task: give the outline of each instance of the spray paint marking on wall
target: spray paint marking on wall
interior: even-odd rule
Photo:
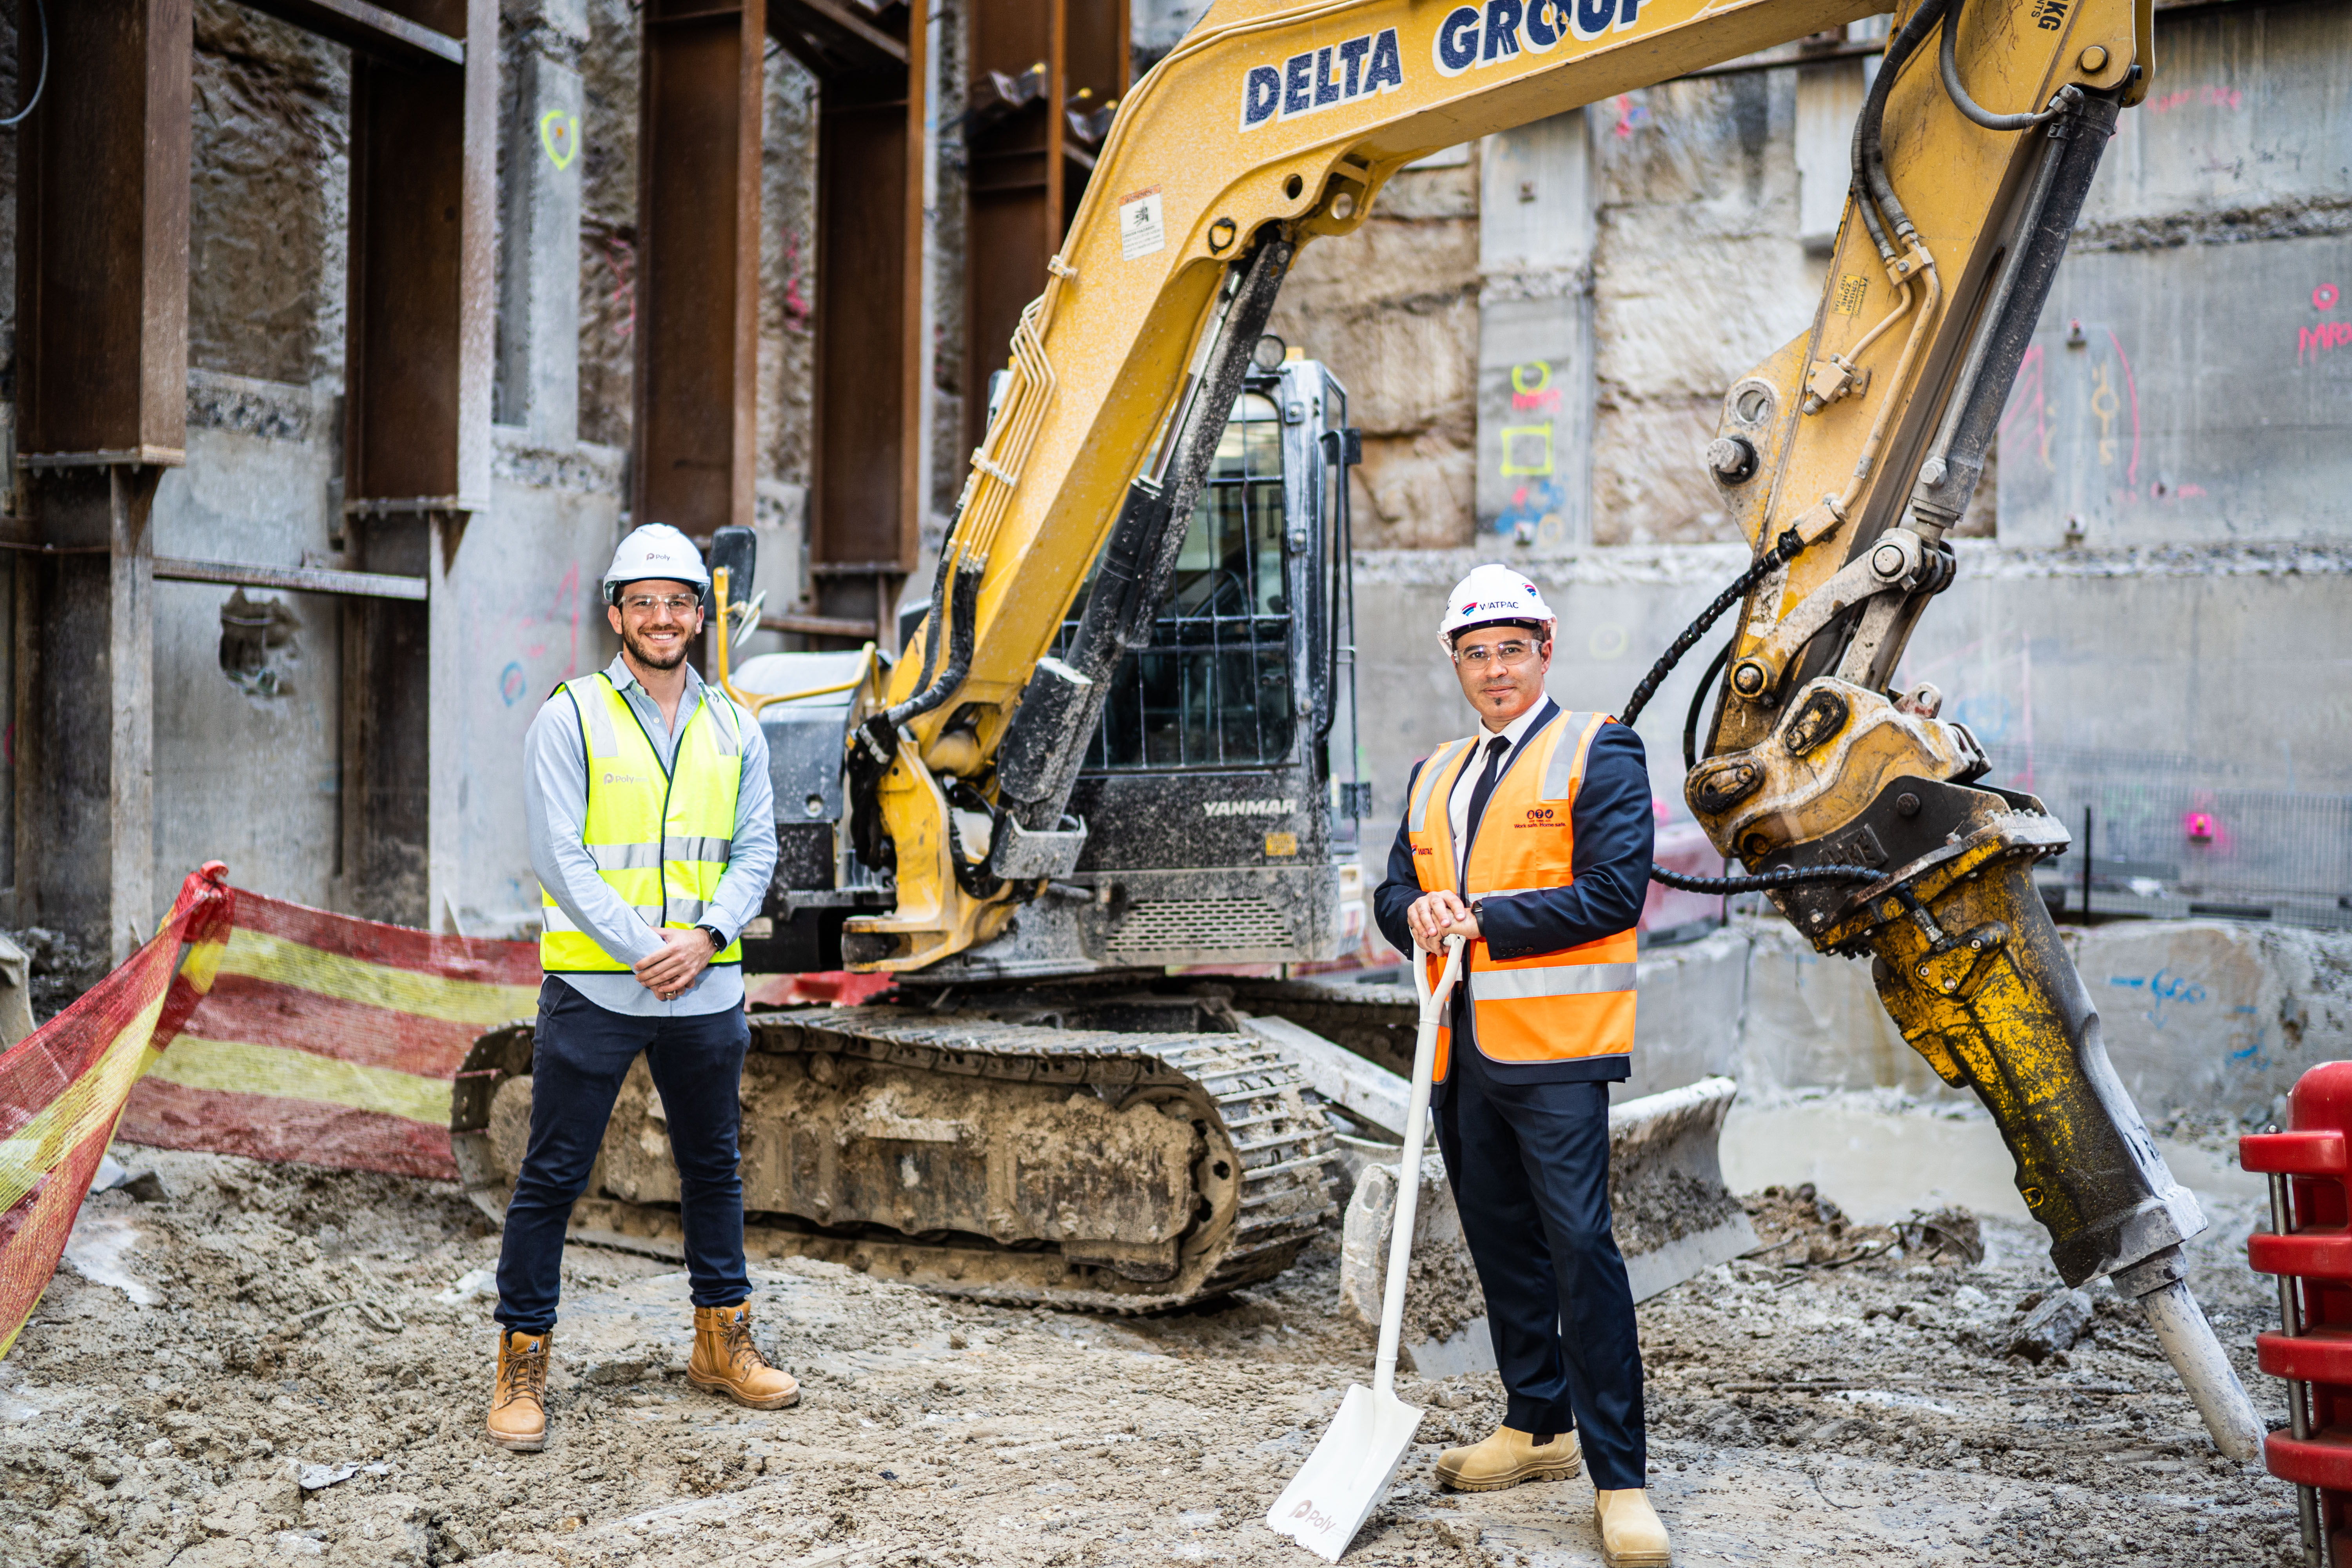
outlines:
[[[2308,358],[2344,346],[2352,345],[2352,321],[2333,321],[2298,329],[2297,363],[2302,365]],[[2311,301],[2313,309],[2319,311],[2333,310],[2341,296],[2335,284],[2320,284],[2312,291]]]

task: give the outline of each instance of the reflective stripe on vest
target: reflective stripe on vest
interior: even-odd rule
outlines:
[[[1593,713],[1557,713],[1525,737],[1509,757],[1474,832],[1460,888],[1448,805],[1465,765],[1480,752],[1480,738],[1447,743],[1424,764],[1408,805],[1407,836],[1423,890],[1453,889],[1465,900],[1567,887],[1574,881],[1574,807],[1593,740],[1610,717]],[[1471,943],[1466,963],[1476,1046],[1489,1060],[1517,1064],[1631,1055],[1635,1015],[1637,934],[1630,929],[1570,949],[1525,959],[1496,960],[1484,940]],[[1450,1068],[1450,1027],[1440,1026],[1434,1076],[1443,1082]],[[1438,961],[1425,957],[1434,981]]]
[[[560,687],[575,705],[587,753],[587,803],[583,839],[600,878],[650,929],[687,930],[701,922],[730,858],[740,781],[743,716],[725,696],[709,686],[677,742],[673,768],[665,772],[656,747],[624,695],[603,672]],[[605,952],[594,937],[578,927],[542,889],[542,969],[552,973],[626,972],[631,965]],[[740,940],[712,960],[716,963],[740,963]]]

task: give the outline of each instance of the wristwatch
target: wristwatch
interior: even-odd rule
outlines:
[[[1468,907],[1471,919],[1483,926],[1483,912],[1484,903],[1483,899],[1472,900]]]
[[[704,932],[710,941],[714,957],[727,947],[728,943],[722,932],[716,927],[705,923],[695,928]]]

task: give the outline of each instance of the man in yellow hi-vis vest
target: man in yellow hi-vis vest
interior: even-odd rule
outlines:
[[[739,936],[763,902],[777,856],[767,746],[755,721],[687,664],[711,580],[694,544],[675,528],[648,523],[623,540],[603,583],[622,651],[603,671],[560,685],[533,721],[527,741],[526,815],[534,869],[542,888],[542,985],[532,1064],[530,1137],[507,1214],[498,1279],[500,1344],[488,1432],[503,1447],[537,1452],[545,1443],[544,1397],[567,1219],[587,1182],[624,1077],[642,1052],[659,1096],[680,1181],[684,1250],[696,1323],[688,1381],[756,1408],[777,1409],[798,1400],[794,1380],[767,1364],[751,1341],[738,1144],[740,1073],[749,1041]]]
[[[1590,1470],[1604,1562],[1612,1568],[1655,1568],[1671,1561],[1667,1533],[1646,1499],[1642,1364],[1625,1265],[1613,1238],[1608,1195],[1608,1083],[1628,1078],[1635,1015],[1636,932],[1654,846],[1650,785],[1639,738],[1605,714],[1563,711],[1545,692],[1556,620],[1533,583],[1506,566],[1483,565],[1454,588],[1439,634],[1482,728],[1418,764],[1375,910],[1387,940],[1434,970],[1446,936],[1465,938],[1465,972],[1437,1047],[1433,1115],[1465,1238],[1480,1279],[1507,1407],[1499,1429],[1482,1442],[1441,1455],[1437,1477],[1450,1488],[1484,1491]]]

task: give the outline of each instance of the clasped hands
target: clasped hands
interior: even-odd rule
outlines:
[[[709,934],[699,927],[682,930],[666,929],[659,932],[663,943],[659,950],[634,963],[633,972],[641,984],[664,1003],[677,1000],[717,955]]]
[[[1445,938],[1456,935],[1469,942],[1482,939],[1480,925],[1463,900],[1453,890],[1440,890],[1424,894],[1409,906],[1406,913],[1411,932],[1417,945],[1433,953],[1441,952]]]

